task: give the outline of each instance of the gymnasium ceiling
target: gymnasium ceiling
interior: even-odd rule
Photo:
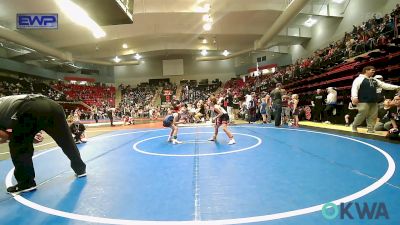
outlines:
[[[225,49],[232,53],[246,49],[253,48],[255,41],[261,38],[287,7],[289,0],[134,0],[134,12],[132,24],[115,25],[102,27],[106,33],[105,37],[96,39],[89,30],[74,23],[68,19],[55,3],[55,0],[0,0],[0,25],[14,31],[54,49],[72,54],[73,58],[101,60],[110,62],[117,55],[126,60],[132,60],[135,53],[140,53],[144,57],[161,57],[171,55],[187,55],[200,56],[200,49],[204,48],[208,49],[211,55],[220,55]],[[334,3],[330,0],[310,0],[299,15],[294,15],[289,25],[271,40],[261,51],[271,51],[271,47],[275,47],[276,51],[281,51],[279,47],[287,47],[294,44],[300,44],[308,40],[311,36],[310,28],[304,26],[304,21],[312,15],[316,18],[327,15],[326,6],[339,8],[334,12],[340,12],[346,3],[340,5]],[[59,19],[58,29],[54,30],[43,29],[39,30],[16,30],[16,13],[58,13]],[[42,64],[52,64],[63,61],[44,54],[31,52],[23,47],[13,44],[12,40],[5,40],[0,38],[1,47],[0,57],[14,59],[20,61],[43,61]],[[205,13],[197,12],[196,7],[200,7],[206,3],[211,3],[210,15],[213,19],[213,25],[210,31],[204,31],[202,18]],[[340,13],[330,13],[330,16],[341,18]],[[123,43],[128,45],[127,49],[122,48]],[[207,39],[207,44],[203,44],[203,39]],[[6,44],[10,48],[3,48]]]

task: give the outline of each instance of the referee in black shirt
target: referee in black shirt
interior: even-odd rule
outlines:
[[[273,104],[274,114],[275,126],[278,127],[281,125],[282,104],[282,85],[281,83],[277,83],[275,89],[271,91],[270,95],[272,99]]]
[[[33,143],[36,134],[42,130],[49,134],[60,147],[71,162],[71,167],[75,172],[77,177],[81,177],[86,176],[86,166],[82,159],[74,141],[66,120],[63,108],[55,102],[42,95],[14,95],[0,98],[0,143],[4,143],[9,140],[9,146],[11,158],[15,168],[14,173],[17,183],[16,185],[7,188],[7,192],[12,193],[17,193],[36,190],[35,175],[32,158],[34,150]]]

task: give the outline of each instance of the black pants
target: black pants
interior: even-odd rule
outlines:
[[[77,142],[81,140],[82,138],[82,134],[83,136],[84,131],[78,131],[74,133],[75,137],[74,136],[74,141]]]
[[[98,123],[98,114],[96,112],[93,116],[96,123]]]
[[[36,133],[43,130],[52,137],[57,144],[61,147],[65,155],[70,159],[72,168],[78,175],[86,171],[86,165],[82,160],[71,133],[65,118],[65,115],[62,107],[52,100],[44,98],[38,98],[36,99],[28,100],[22,104],[18,110],[17,117],[18,119],[14,125],[12,134],[10,140],[9,145],[12,161],[15,167],[14,175],[19,185],[20,184],[30,184],[34,182],[35,174],[32,159],[34,150],[33,145],[33,139]]]
[[[312,116],[314,121],[321,122],[321,115],[323,110],[323,106],[315,106],[314,108],[313,106],[312,112]]]
[[[251,108],[247,111],[249,111],[248,120],[249,124],[251,122],[255,122],[256,120],[256,108],[254,107]]]
[[[400,140],[400,132],[398,131],[393,133],[388,132],[387,136],[386,137],[393,140]]]
[[[113,116],[111,111],[109,111],[108,110],[107,115],[109,118],[111,126],[113,126]]]
[[[334,118],[333,111],[336,107],[336,105],[327,105],[325,109],[324,110],[324,121],[328,121],[332,123],[334,123]]]
[[[275,111],[274,112],[274,116],[275,126],[277,127],[281,125],[281,121],[282,107],[281,105],[275,105],[273,106]]]

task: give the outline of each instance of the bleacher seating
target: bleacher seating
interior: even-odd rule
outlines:
[[[295,93],[300,95],[300,105],[309,104],[311,95],[318,89],[325,89],[328,87],[334,87],[341,92],[337,99],[343,99],[349,96],[349,92],[353,80],[365,66],[376,66],[376,74],[382,74],[386,81],[397,84],[399,83],[398,74],[399,70],[400,46],[400,38],[395,35],[399,26],[395,22],[399,16],[400,8],[396,8],[392,13],[380,18],[373,17],[360,26],[355,26],[352,32],[345,33],[343,39],[337,41],[322,49],[317,49],[311,57],[304,59],[298,59],[293,65],[289,65],[278,69],[275,73],[262,75],[257,77],[249,76],[245,76],[245,83],[241,83],[242,79],[233,79],[225,84],[224,89],[232,88],[235,94],[242,95],[254,91],[259,94],[263,91],[271,91],[278,82],[283,84],[283,88],[289,93]]]
[[[69,84],[58,82],[52,86],[57,90],[62,91],[65,95],[67,100],[72,101],[82,101],[88,105],[105,106],[105,105],[114,106],[115,104],[115,94],[116,90],[115,87],[111,87],[100,85],[85,85]]]

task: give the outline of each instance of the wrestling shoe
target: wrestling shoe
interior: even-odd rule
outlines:
[[[176,140],[178,139],[173,139],[172,142],[174,144],[181,144],[183,142]]]
[[[33,180],[33,183],[27,184],[17,184],[13,186],[8,187],[7,190],[8,193],[18,194],[24,192],[29,192],[35,190],[36,190],[37,187],[35,182]]]

